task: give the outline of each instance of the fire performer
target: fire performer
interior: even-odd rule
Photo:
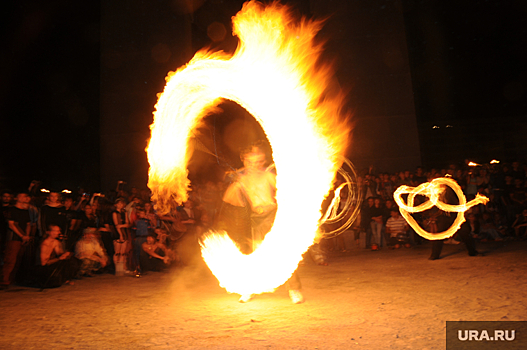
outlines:
[[[429,232],[434,233],[441,232],[447,229],[452,225],[454,218],[449,212],[445,212],[435,207],[424,213],[424,225]],[[457,233],[464,244],[465,243],[469,256],[475,256],[479,254],[475,247],[475,242],[470,233],[470,225],[468,222],[464,222],[461,226]],[[441,187],[442,191],[440,196],[440,200],[445,203],[454,204],[457,200],[454,191],[449,187],[442,185]],[[432,253],[428,260],[435,260],[440,259],[441,253],[445,240],[434,240],[432,244]]]
[[[277,210],[277,205],[275,197],[276,189],[276,176],[266,165],[266,156],[261,142],[257,142],[250,147],[242,151],[240,157],[245,167],[235,173],[233,182],[225,191],[222,208],[220,214],[220,224],[229,234],[233,240],[237,242],[241,252],[245,254],[251,254],[264,239],[265,235],[271,230]],[[301,292],[301,283],[296,270],[286,283],[291,301],[296,304],[304,302],[304,298]],[[247,302],[252,299],[253,295],[242,295],[239,302]]]

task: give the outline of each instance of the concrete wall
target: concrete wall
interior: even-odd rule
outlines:
[[[201,6],[191,14],[177,5],[186,3],[175,1],[109,0],[101,2],[101,174],[103,190],[114,188],[118,180],[127,181],[130,185],[141,186],[146,185],[148,167],[145,151],[157,93],[163,90],[166,74],[187,62],[196,50],[212,43],[207,36],[207,27],[213,20],[225,24],[230,33],[229,18],[241,8],[242,0],[193,2]],[[315,18],[330,16],[321,33],[321,38],[327,39],[326,59],[336,60],[336,74],[341,86],[349,91],[349,108],[353,111],[354,131],[350,158],[359,169],[373,164],[381,171],[412,169],[421,162],[403,19],[399,1],[369,0],[354,1],[296,0],[290,1],[291,5],[299,7],[301,14],[310,11]],[[214,44],[219,48],[233,48],[233,38],[226,37],[225,41]]]
[[[358,169],[374,165],[379,171],[394,171],[414,168],[421,163],[418,133],[415,112],[403,14],[400,1],[374,0],[333,1],[329,0],[311,0],[311,9],[315,16],[330,16],[320,36],[327,39],[327,56],[337,58],[337,76],[343,88],[350,89],[348,106],[353,112],[354,130],[349,157]]]

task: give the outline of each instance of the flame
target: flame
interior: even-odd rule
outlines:
[[[415,188],[403,185],[398,188],[394,193],[394,198],[400,210],[401,214],[412,228],[420,235],[425,238],[431,240],[439,240],[451,237],[458,231],[462,223],[465,222],[464,212],[473,206],[480,204],[486,204],[489,199],[483,195],[477,194],[476,198],[467,203],[466,198],[463,193],[461,188],[454,179],[447,178],[437,178],[429,182],[424,183]],[[457,212],[456,218],[450,228],[440,233],[430,233],[420,227],[410,213],[417,213],[433,208],[431,207],[436,206],[440,209],[447,212]],[[451,205],[440,201],[440,195],[445,190],[444,186],[450,187],[455,193],[459,200],[459,205]],[[416,195],[422,195],[428,197],[427,201],[417,206],[414,206],[414,200]],[[406,205],[402,198],[402,194],[408,194],[407,203]]]
[[[327,91],[331,77],[331,67],[318,63],[322,47],[314,42],[315,35],[321,29],[322,21],[294,20],[288,8],[277,3],[266,6],[252,0],[244,4],[242,9],[233,19],[233,32],[239,39],[239,46],[232,56],[222,52],[199,51],[187,65],[168,75],[164,92],[159,97],[151,130],[151,139],[147,150],[150,165],[149,182],[158,211],[166,212],[186,199],[189,183],[187,176],[187,163],[191,155],[188,146],[192,130],[198,126],[203,117],[224,99],[234,101],[247,110],[261,125],[272,147],[277,171],[276,186],[277,213],[273,227],[258,248],[251,255],[243,255],[225,232],[210,232],[202,242],[202,257],[226,291],[241,294],[256,294],[273,291],[288,280],[296,269],[303,253],[314,243],[320,222],[322,201],[328,194],[341,163],[341,158],[348,144],[349,128],[340,117],[344,94],[329,95]]]
[[[474,167],[477,166],[481,166],[480,164],[470,161],[468,164],[468,166]]]

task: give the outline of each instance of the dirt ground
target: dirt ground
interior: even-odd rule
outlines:
[[[164,273],[150,273],[140,278],[102,275],[77,281],[75,285],[40,291],[36,289],[15,286],[0,293],[0,349],[7,349],[313,349],[444,349],[446,321],[470,320],[474,321],[527,320],[526,255],[527,242],[506,242],[479,244],[478,250],[485,252],[485,256],[469,257],[463,245],[445,245],[441,260],[429,261],[430,243],[408,249],[372,251],[355,247],[348,252],[330,254],[330,266],[317,266],[308,258],[299,270],[306,302],[300,305],[292,305],[283,287],[272,294],[264,294],[245,304],[238,303],[238,295],[226,293],[201,261]],[[353,246],[348,236],[348,246]]]

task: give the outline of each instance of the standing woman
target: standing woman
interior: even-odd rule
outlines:
[[[145,216],[148,221],[149,219],[152,229],[159,227],[158,217],[157,214],[154,209],[151,202],[145,202],[144,205]]]
[[[114,260],[116,271],[116,275],[124,275],[124,271],[127,265],[128,260],[128,256],[131,250],[131,244],[130,225],[128,217],[124,209],[126,204],[125,200],[122,198],[118,198],[115,205],[116,209],[112,213],[112,222],[119,237],[117,240],[114,240]]]
[[[479,177],[479,170],[475,169],[474,169],[467,174],[467,179],[466,184],[467,182],[466,193],[467,201],[471,200],[475,198],[477,193],[478,193],[478,182],[477,178]]]
[[[113,245],[114,238],[119,237],[116,231],[113,227],[113,221],[112,212],[114,208],[113,204],[108,199],[104,197],[100,197],[98,201],[99,209],[96,215],[98,219],[98,226],[97,226],[104,248],[106,251],[109,258],[107,265],[105,268],[107,272],[111,273],[115,273],[115,267],[113,258],[114,254],[114,243]]]
[[[78,223],[78,229],[79,229],[81,233],[84,229],[89,227],[98,228],[98,219],[95,212],[94,211],[92,205],[88,204],[86,204],[83,211],[79,216]]]

